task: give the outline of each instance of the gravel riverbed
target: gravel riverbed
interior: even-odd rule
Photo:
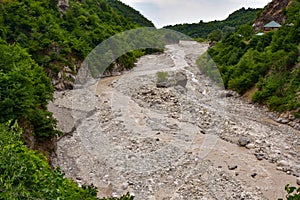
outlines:
[[[300,172],[299,145],[299,131],[287,125],[274,121],[274,114],[263,108],[247,102],[234,93],[223,89],[199,71],[195,62],[198,56],[204,53],[209,48],[207,44],[188,41],[183,41],[178,44],[168,45],[162,54],[145,56],[139,59],[134,69],[119,76],[100,79],[98,83],[89,87],[68,91],[56,92],[54,101],[48,106],[58,120],[58,128],[67,134],[58,140],[56,149],[52,161],[54,166],[59,166],[66,175],[80,184],[92,184],[99,189],[99,197],[120,196],[128,191],[138,200],[169,200],[181,199],[185,200],[236,199],[275,199],[285,196],[284,186],[288,183],[295,185]],[[167,79],[158,83],[157,72],[167,72]]]

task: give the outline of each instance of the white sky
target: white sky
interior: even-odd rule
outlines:
[[[272,0],[185,0],[187,1],[181,0],[121,0],[121,1],[137,10],[147,18],[153,22],[157,28],[160,28],[167,25],[172,25],[182,23],[189,23],[198,22],[202,19],[204,22],[216,20],[222,20],[228,17],[229,14],[243,7],[248,8],[248,7],[255,8],[262,8]]]

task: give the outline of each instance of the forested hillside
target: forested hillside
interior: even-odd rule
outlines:
[[[261,9],[254,9],[250,8],[246,9],[242,8],[229,15],[230,16],[226,19],[221,21],[216,21],[206,22],[200,21],[199,23],[187,24],[181,24],[172,26],[168,26],[164,27],[166,28],[181,32],[191,37],[196,38],[201,38],[206,39],[211,37],[215,40],[220,40],[228,34],[234,31],[238,26],[246,24],[250,24],[254,21]]]
[[[136,10],[118,0],[106,0],[109,5],[117,12],[125,17],[130,19],[134,22],[141,26],[146,27],[154,27],[154,24],[149,20],[142,15]]]
[[[251,89],[250,95],[253,101],[267,105],[270,109],[282,112],[289,111],[293,113],[296,117],[300,117],[300,59],[299,55],[300,41],[300,4],[299,0],[292,0],[287,8],[285,6],[286,21],[278,31],[270,31],[261,36],[255,35],[251,27],[243,27],[243,34],[240,30],[229,35],[222,41],[208,51],[209,54],[217,64],[222,76],[226,88],[235,90],[241,94],[249,93]],[[198,61],[199,66],[205,66],[206,61],[201,58]],[[274,9],[272,12],[277,13]]]
[[[0,5],[0,125],[1,148],[0,159],[0,199],[96,199],[97,191],[91,187],[84,187],[80,188],[70,180],[63,178],[63,174],[58,170],[52,171],[47,159],[38,152],[28,149],[24,144],[33,148],[42,147],[45,141],[50,142],[52,138],[60,133],[55,130],[56,122],[51,113],[47,111],[47,104],[53,97],[54,88],[59,89],[72,88],[74,77],[82,61],[92,49],[104,40],[117,33],[138,27],[145,23],[152,23],[146,20],[136,12],[131,15],[131,9],[127,7],[125,15],[116,7],[112,8],[105,0],[68,1],[24,0],[1,0]],[[135,51],[117,60],[118,64],[132,67],[136,55],[143,55],[144,51]],[[140,24],[134,21],[143,19]],[[122,199],[131,199],[128,195]]]
[[[81,62],[90,51],[102,41],[117,33],[140,26],[131,20],[122,15],[116,8],[112,8],[103,0],[69,1],[69,5],[65,5],[64,11],[59,12],[56,1],[38,1],[26,0],[24,1],[3,1],[0,5],[0,35],[3,40],[10,44],[17,43],[22,47],[27,49],[27,51],[32,57],[38,65],[44,67],[48,75],[53,79],[57,78],[59,72],[65,73],[64,68],[75,74]],[[59,80],[52,84],[58,88],[72,87],[71,81]],[[133,15],[138,19],[138,12]],[[72,79],[72,76],[68,76],[67,79]],[[127,59],[122,59],[125,63]]]

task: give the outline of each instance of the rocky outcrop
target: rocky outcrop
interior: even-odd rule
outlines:
[[[58,9],[63,16],[68,9],[69,7],[69,1],[67,0],[58,0],[58,4],[57,5]]]
[[[284,8],[288,7],[292,0],[274,0],[268,4],[260,15],[255,21],[253,25],[255,31],[259,31],[263,30],[264,25],[274,20],[275,21],[281,24],[282,24],[285,22],[286,18],[284,14]]]
[[[51,82],[55,89],[59,91],[71,89],[73,89],[74,85],[75,78],[74,73],[74,71],[69,68],[71,67],[65,66],[57,75],[55,78],[52,78]]]

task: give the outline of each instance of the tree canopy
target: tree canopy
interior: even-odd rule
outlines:
[[[219,21],[203,22],[202,19],[199,23],[187,24],[180,24],[172,26],[168,26],[164,27],[166,28],[181,32],[189,36],[194,38],[215,39],[216,39],[217,42],[219,38],[211,37],[216,34],[216,30],[218,30],[218,34],[221,30],[223,34],[219,34],[222,37],[220,38],[224,37],[230,33],[234,32],[234,31],[238,26],[246,24],[250,24],[254,21],[257,16],[257,14],[263,9],[254,9],[250,8],[246,9],[244,7],[229,15],[227,19]]]
[[[270,109],[278,111],[292,111],[298,117],[300,117],[300,59],[299,55],[300,39],[300,1],[294,0],[286,10],[287,20],[278,31],[271,31],[266,33],[261,36],[254,35],[253,30],[247,25],[242,26],[235,32],[230,34],[208,51],[210,55],[216,63],[221,73],[226,88],[235,90],[241,94],[243,94],[255,86],[256,91],[253,96],[252,100],[259,103],[266,104]]]

